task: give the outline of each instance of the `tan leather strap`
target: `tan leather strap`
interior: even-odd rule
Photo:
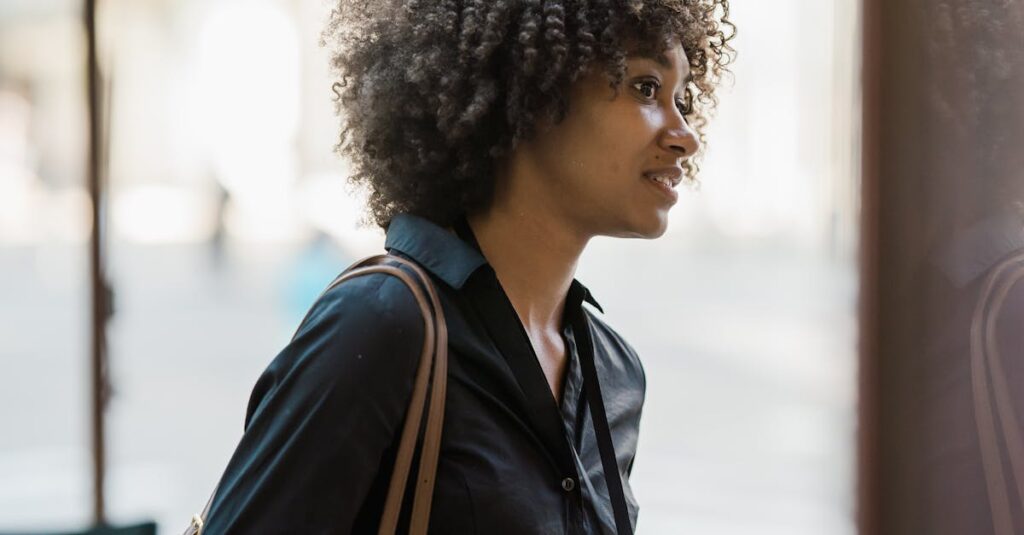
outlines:
[[[355,277],[376,273],[383,273],[397,277],[410,289],[419,307],[424,320],[425,337],[397,453],[379,529],[378,535],[392,535],[396,530],[416,443],[429,385],[431,392],[427,421],[417,475],[417,483],[408,533],[415,535],[426,535],[439,455],[447,381],[447,327],[438,295],[428,275],[416,264],[397,256],[382,254],[364,258],[354,263],[327,286],[318,299],[341,283]],[[200,535],[217,489],[215,488],[201,514],[195,516],[183,535]],[[415,276],[411,276],[399,268],[386,264],[390,260],[410,268]],[[310,310],[293,335],[293,340],[309,316]]]
[[[416,264],[399,257],[390,256],[415,272],[426,289],[432,305],[433,319],[436,332],[431,390],[427,421],[421,454],[409,532],[413,534],[426,534],[428,526],[437,466],[439,456],[447,387],[448,353],[448,340],[446,323],[439,297],[428,275]],[[400,485],[393,475],[389,491],[389,498],[384,511],[384,517],[379,534],[393,533],[393,530],[384,532],[385,524],[390,524],[389,515],[393,511],[396,524],[404,488],[404,478]],[[411,459],[416,439],[415,434],[419,427],[418,418],[410,438],[403,437],[399,452],[399,457],[406,456]],[[425,322],[430,316],[422,306]]]
[[[1024,276],[1024,255],[1017,255],[1000,263],[985,280],[972,320],[971,331],[971,374],[975,413],[994,530],[996,535],[1014,535],[1014,529],[1009,495],[1000,453],[999,439],[989,388],[990,378],[995,396],[995,406],[1010,461],[1009,475],[1017,487],[1017,495],[1024,505],[1024,444],[999,355],[995,334],[997,320],[1004,301],[1013,285]],[[1009,271],[1010,276],[1002,276]]]
[[[363,273],[380,270],[399,276],[412,290],[424,316],[427,334],[402,435],[379,529],[378,535],[389,535],[395,533],[399,516],[426,398],[426,387],[431,378],[430,365],[433,360],[433,371],[429,409],[417,476],[417,481],[411,519],[408,532],[414,535],[426,535],[427,531],[440,445],[447,380],[447,329],[439,298],[428,276],[415,264],[398,256],[380,255],[357,263],[353,273]],[[426,289],[432,306],[427,308],[420,289],[414,285],[408,275],[397,268],[380,265],[369,267],[358,266],[393,260],[411,269]]]

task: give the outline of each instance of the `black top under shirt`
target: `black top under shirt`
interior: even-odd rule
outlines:
[[[449,341],[449,375],[440,455],[431,512],[430,533],[461,535],[615,534],[614,518],[583,386],[579,348],[591,346],[631,522],[635,526],[638,508],[629,485],[646,385],[644,370],[634,349],[582,302],[604,312],[586,288],[574,278],[568,291],[562,325],[568,361],[561,404],[556,403],[528,337],[491,268],[473,240],[460,237],[423,218],[404,213],[394,217],[387,231],[385,249],[422,265],[436,285],[447,322]],[[248,406],[243,436],[222,477],[203,531],[208,535],[231,533],[376,533],[422,345],[423,319],[411,293],[402,282],[386,274],[370,274],[344,282],[318,299],[295,337],[272,361],[255,385]],[[403,514],[407,519],[414,485],[409,485]],[[592,344],[576,342],[587,336]]]

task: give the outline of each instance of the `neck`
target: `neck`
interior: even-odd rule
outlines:
[[[540,203],[518,203],[513,196],[494,202],[488,211],[467,218],[484,254],[525,327],[528,333],[560,331],[566,295],[573,279],[578,260],[589,238],[575,233],[571,227],[537,209]]]

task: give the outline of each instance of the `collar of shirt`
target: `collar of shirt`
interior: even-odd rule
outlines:
[[[496,352],[482,357],[502,359],[506,364],[509,377],[519,388],[505,390],[513,394],[508,406],[526,422],[553,471],[551,483],[575,499],[586,499],[591,505],[585,508],[593,518],[579,520],[581,526],[599,524],[598,509],[605,525],[614,525],[613,514],[615,507],[610,504],[596,505],[593,501],[611,499],[597,497],[590,480],[591,476],[604,479],[604,458],[584,466],[576,449],[577,435],[582,449],[583,427],[577,432],[574,426],[577,417],[583,418],[583,393],[591,389],[601,396],[595,371],[591,379],[584,379],[585,366],[595,370],[597,356],[590,314],[582,304],[585,300],[599,311],[604,312],[586,287],[574,278],[568,290],[562,320],[570,366],[567,372],[577,375],[565,378],[562,405],[556,403],[529,338],[464,218],[456,221],[452,232],[424,218],[409,214],[395,215],[387,230],[385,248],[415,261],[459,295],[460,303],[452,311],[471,310],[478,330],[472,336],[491,341]],[[624,392],[611,387],[610,399],[626,399]],[[609,436],[604,442],[615,464],[614,446]],[[448,339],[456,347],[460,336],[457,329]],[[605,409],[599,420],[609,426]],[[562,408],[572,406],[573,410],[564,412]],[[594,435],[592,441],[603,440]]]
[[[490,267],[484,256],[471,245],[465,242],[453,233],[424,218],[409,213],[402,213],[394,216],[386,232],[385,249],[389,251],[393,249],[399,251],[416,261],[425,269],[455,289],[461,289],[472,274],[485,265]],[[578,306],[582,301],[586,301],[603,313],[603,309],[584,285],[574,278],[570,286],[567,305]]]

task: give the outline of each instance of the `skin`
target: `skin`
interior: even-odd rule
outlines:
[[[679,166],[700,148],[696,134],[685,121],[680,109],[690,65],[679,42],[665,51],[660,61],[635,55],[627,58],[627,72],[617,96],[600,69],[591,70],[570,87],[568,115],[558,124],[541,124],[537,135],[517,147],[499,167],[495,195],[488,209],[468,216],[469,224],[524,326],[546,376],[555,401],[559,403],[567,360],[561,320],[568,289],[574,277],[579,258],[592,236],[605,236],[656,239],[667,229],[668,214],[673,202],[660,193],[642,172],[669,166]]]

